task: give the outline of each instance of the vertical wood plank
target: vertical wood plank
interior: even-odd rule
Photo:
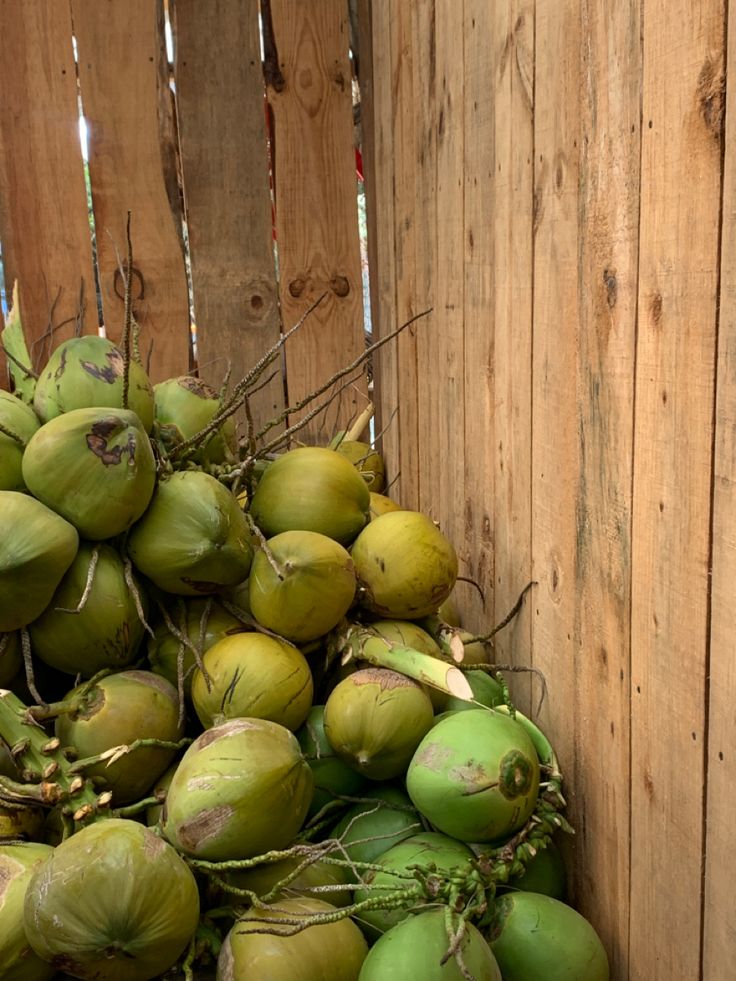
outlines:
[[[309,4],[295,4],[285,0],[270,0],[270,13],[275,45],[274,61],[279,70],[267,77],[269,100],[275,119],[275,197],[281,309],[285,328],[291,326],[323,292],[328,295],[286,346],[288,399],[292,406],[359,354],[365,345],[362,302],[362,279],[357,218],[357,192],[354,147],[347,5],[339,0],[316,0]],[[327,442],[337,428],[364,408],[366,384],[364,375],[299,436]]]
[[[533,664],[546,676],[549,694],[539,720],[554,742],[566,782],[566,795],[573,824],[577,813],[575,742],[576,720],[569,710],[575,700],[576,657],[573,637],[576,602],[575,555],[577,474],[580,470],[575,395],[579,310],[578,279],[579,96],[580,86],[579,58],[581,38],[579,4],[573,0],[537,4],[535,59],[535,161],[533,307],[532,545],[534,578],[538,583],[533,592]]]
[[[363,143],[372,324],[376,339],[389,333],[396,320],[396,273],[394,243],[394,128],[393,73],[390,12],[388,3],[377,5],[370,0],[359,0],[359,21],[361,33],[360,75]],[[394,413],[398,400],[398,367],[397,346],[395,342],[377,351],[373,357],[374,397],[376,408],[376,432],[380,434],[379,444],[386,468],[387,483],[391,483],[400,471],[399,444],[400,421]],[[389,493],[397,494],[398,486],[394,484]]]
[[[127,211],[132,211],[133,265],[141,277],[134,277],[134,312],[141,328],[141,351],[145,361],[150,356],[150,372],[154,381],[188,372],[190,363],[189,304],[178,205],[169,195],[175,150],[170,140],[168,80],[163,78],[162,63],[165,56],[160,3],[149,0],[131,0],[123,5],[108,0],[72,0],[74,27],[78,43],[81,96],[89,127],[89,168],[96,225],[99,277],[105,326],[108,336],[118,340],[123,325],[124,301],[118,260],[125,264]]]
[[[710,638],[707,781],[702,977],[708,981],[728,981],[736,955],[736,918],[733,901],[733,884],[736,877],[736,856],[730,844],[732,832],[732,808],[733,788],[736,783],[736,662],[734,655],[733,585],[736,580],[736,274],[736,157],[736,107],[727,100],[725,123],[725,149],[723,181],[721,270],[714,455],[711,626]],[[736,78],[736,54],[735,5],[729,2],[727,81],[733,95]]]
[[[581,53],[580,281],[580,331],[578,349],[578,418],[580,453],[575,559],[577,604],[576,629],[576,790],[579,802],[576,840],[577,900],[600,934],[609,953],[613,978],[628,978],[629,825],[630,821],[630,586],[634,375],[637,301],[641,69],[639,1],[611,5],[604,0],[585,0],[580,11],[584,35]]]
[[[497,419],[494,409],[496,398],[495,331],[496,327],[493,295],[495,280],[494,234],[499,220],[494,168],[496,93],[494,89],[498,69],[493,6],[477,0],[465,0],[462,25],[464,77],[463,81],[461,161],[454,171],[461,179],[463,217],[462,248],[454,247],[463,261],[461,273],[464,279],[460,310],[464,326],[461,351],[463,358],[462,418],[454,408],[447,422],[463,431],[463,458],[450,453],[450,477],[458,480],[459,499],[444,502],[457,517],[453,531],[459,539],[463,561],[462,572],[481,586],[483,598],[470,585],[458,584],[454,593],[462,602],[463,623],[474,632],[488,630],[492,625],[495,606],[495,556],[493,547],[496,476],[494,469]],[[438,223],[438,248],[442,249],[446,229]],[[453,35],[444,27],[442,34],[455,46]],[[448,439],[451,447],[460,442],[456,433]],[[448,398],[457,400],[458,393],[448,392]],[[506,14],[508,4],[499,4]],[[448,140],[457,139],[451,131]]]
[[[390,18],[392,71],[392,89],[394,94],[393,177],[391,192],[394,199],[394,256],[396,271],[396,327],[425,309],[418,295],[416,259],[416,241],[415,186],[416,114],[413,64],[415,56],[411,6],[398,0],[390,0]],[[417,359],[417,331],[427,330],[427,319],[403,331],[396,343],[394,350],[397,361],[397,400],[394,408],[398,407],[399,438],[397,497],[405,508],[419,508],[421,498],[419,447],[420,436],[418,406],[420,378]]]
[[[721,2],[653,2],[643,4],[643,90],[639,307],[637,352],[632,577],[632,692],[631,977],[638,979],[698,978],[700,967],[700,916],[703,837],[704,738],[711,463],[721,158],[724,11]]]
[[[72,42],[72,25],[68,6],[61,3],[31,4],[2,0],[0,7],[3,36],[0,58],[0,191],[3,197],[0,214],[6,290],[10,296],[13,280],[18,279],[23,324],[36,368],[44,364],[51,348],[73,335],[82,287],[85,301],[80,320],[84,332],[96,332],[97,320],[91,238],[78,125],[77,84]],[[52,321],[53,338],[39,342]]]
[[[234,382],[243,376],[279,338],[280,323],[274,259],[265,118],[264,82],[261,62],[258,0],[218,0],[205,6],[195,0],[177,0],[175,11],[177,112],[197,333],[199,375],[218,387],[229,364]],[[284,410],[283,383],[280,373],[250,401],[256,428]]]
[[[529,0],[509,0],[492,6],[492,21],[479,35],[479,71],[471,89],[466,78],[466,111],[492,97],[494,108],[466,127],[466,140],[482,141],[486,128],[491,126],[493,203],[490,227],[485,233],[486,219],[474,225],[476,263],[482,268],[492,261],[492,295],[473,314],[466,331],[466,346],[480,333],[490,310],[493,317],[493,388],[478,405],[475,393],[483,378],[467,383],[466,421],[479,415],[493,418],[493,440],[466,447],[468,498],[474,501],[478,487],[493,479],[492,540],[494,575],[492,622],[497,624],[513,606],[521,589],[531,580],[531,463],[532,363],[534,111],[534,4]],[[531,661],[531,625],[532,593],[513,622],[495,638],[496,662],[502,664],[529,665]],[[515,701],[524,712],[531,711],[533,687],[526,676],[518,675],[511,679]],[[489,44],[493,53],[493,87],[488,86],[484,65],[484,47]],[[480,214],[485,191],[483,183],[472,194],[481,201],[466,200],[466,211]],[[479,563],[490,546],[483,535],[475,546]],[[477,25],[483,24],[482,4],[472,4]],[[474,452],[481,455],[482,467],[472,472]],[[466,310],[472,292],[466,288]]]
[[[403,105],[404,115],[411,113],[413,143],[410,156],[402,158],[408,207],[402,222],[413,248],[407,260],[413,263],[412,295],[406,297],[412,310],[433,308],[433,312],[418,324],[415,332],[417,439],[415,454],[421,479],[417,483],[417,507],[436,521],[441,513],[443,530],[446,534],[450,511],[440,505],[438,490],[441,478],[437,471],[439,466],[452,467],[450,460],[439,462],[441,438],[436,429],[435,404],[445,404],[445,362],[438,358],[440,341],[437,335],[444,330],[442,309],[448,282],[438,283],[438,253],[439,145],[444,136],[444,127],[440,134],[440,77],[444,69],[443,39],[437,36],[437,5],[431,0],[420,0],[409,6],[411,14],[411,102]],[[457,136],[457,122],[452,127]],[[451,456],[450,446],[444,449]]]
[[[465,286],[464,201],[464,123],[464,3],[429,3],[434,12],[434,39],[428,60],[431,68],[433,50],[435,63],[433,119],[436,130],[436,176],[432,206],[426,209],[433,218],[431,265],[426,274],[434,282],[434,313],[431,321],[419,332],[420,362],[420,463],[422,474],[420,503],[423,511],[438,520],[458,552],[462,573],[482,577],[485,588],[493,588],[484,569],[470,567],[467,541],[482,533],[482,519],[474,527],[473,518],[466,510],[465,481],[465,345],[464,290]],[[421,101],[428,96],[422,85],[416,94]],[[477,496],[480,508],[484,507],[482,493]],[[432,38],[428,31],[423,43]],[[420,292],[418,302],[424,302]]]

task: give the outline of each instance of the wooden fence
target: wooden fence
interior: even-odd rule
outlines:
[[[465,607],[474,627],[499,620],[528,579],[537,581],[523,614],[498,642],[498,661],[532,665],[545,673],[549,695],[539,717],[559,749],[577,834],[574,848],[576,901],[601,932],[611,955],[614,979],[727,981],[736,975],[735,855],[730,837],[736,779],[736,637],[731,590],[736,580],[736,115],[736,6],[723,0],[462,0],[383,0],[372,7],[372,98],[375,321],[385,325],[431,305],[435,311],[379,365],[384,399],[401,413],[383,442],[403,503],[429,510],[455,539],[464,570],[486,588],[485,610],[468,587]]]
[[[363,142],[369,200],[373,324],[380,335],[428,307],[434,309],[373,360],[384,446],[395,497],[430,513],[456,542],[464,574],[480,582],[483,602],[468,584],[457,587],[469,627],[497,623],[527,581],[536,581],[521,614],[497,640],[497,661],[543,671],[549,691],[539,717],[558,748],[577,834],[572,848],[574,899],[599,930],[610,953],[615,981],[731,981],[736,954],[736,920],[729,888],[736,875],[730,820],[736,775],[736,662],[730,586],[736,579],[736,116],[726,97],[736,64],[736,17],[728,0],[361,0],[357,3]],[[188,370],[190,275],[203,375],[219,383],[228,358],[236,375],[323,293],[327,296],[286,349],[285,385],[276,377],[255,409],[263,419],[294,402],[361,349],[364,343],[357,227],[347,0],[274,0],[263,4],[265,104],[256,0],[177,0],[167,5],[177,43],[175,65],[165,59],[162,4],[151,0],[0,1],[0,233],[7,280],[19,277],[24,321],[34,338],[69,336],[81,305],[84,330],[96,330],[95,274],[106,328],[114,338],[123,320],[118,253],[124,254],[126,212],[132,210],[136,305],[155,379]],[[95,225],[94,252],[77,130],[79,98],[90,127],[89,178]],[[519,702],[533,711],[540,686],[521,675],[514,684]],[[343,418],[353,415],[363,396],[359,386],[344,393]],[[272,196],[279,264],[274,266]],[[184,227],[192,262],[185,264]]]

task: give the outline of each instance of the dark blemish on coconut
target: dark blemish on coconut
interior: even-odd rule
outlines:
[[[97,380],[103,381],[109,384],[113,384],[117,379],[123,375],[124,369],[123,359],[119,352],[115,351],[111,351],[106,354],[108,365],[104,367],[100,366],[88,361],[80,361],[81,368]]]
[[[209,399],[213,399],[217,398],[217,393],[209,384],[197,378],[189,376],[184,376],[178,379],[179,386],[202,398]]]

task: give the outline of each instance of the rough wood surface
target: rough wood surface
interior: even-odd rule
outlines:
[[[286,346],[288,402],[293,406],[364,350],[362,279],[359,244],[347,6],[337,0],[316,0],[308,4],[272,0],[264,8],[264,19],[269,22],[273,41],[267,52],[267,90],[275,127],[275,203],[282,320],[286,328],[294,324],[321,294],[326,297]],[[356,416],[365,406],[367,386],[364,373],[340,394],[327,411],[310,423],[301,438],[327,442],[338,428]]]
[[[394,315],[397,326],[426,308],[418,297],[416,259],[417,218],[414,205],[415,188],[414,181],[416,117],[413,62],[415,56],[412,26],[411,6],[396,0],[390,0],[390,37],[392,64],[391,84],[395,102],[393,109],[393,175],[391,192],[394,198],[394,253],[396,289]],[[397,361],[397,403],[400,432],[396,491],[398,499],[405,508],[417,508],[420,500],[419,431],[418,403],[420,378],[417,362],[417,331],[426,329],[428,323],[424,321],[405,330],[399,337],[394,348]]]
[[[374,7],[371,0],[360,0],[361,50],[360,66],[362,146],[365,181],[372,323],[375,338],[386,335],[394,326],[396,308],[394,234],[394,199],[391,189],[394,176],[393,163],[393,108],[391,22],[388,16],[374,16]],[[375,430],[386,468],[387,483],[394,481],[400,470],[398,450],[400,423],[394,411],[398,403],[398,390],[396,346],[390,343],[377,351],[373,358],[376,409]],[[388,493],[398,496],[399,487],[395,483]]]
[[[466,383],[466,391],[475,393],[477,384],[483,397],[477,406],[466,407],[466,415],[476,418],[479,429],[475,445],[466,447],[468,499],[479,503],[487,498],[477,490],[492,480],[493,492],[489,537],[484,523],[473,547],[479,563],[493,561],[493,623],[498,623],[512,609],[521,589],[532,579],[531,558],[532,311],[534,159],[534,5],[528,0],[512,0],[493,5],[489,24],[484,4],[473,3],[478,54],[478,73],[466,77],[467,142],[485,157],[484,143],[491,145],[492,171],[466,191],[467,248],[472,231],[474,264],[481,272],[490,265],[491,291],[488,308],[479,303],[469,320],[468,348],[484,336],[488,310],[492,309],[492,388],[484,377],[491,369],[483,362],[476,367],[477,383]],[[531,614],[535,592],[530,593],[516,619],[494,639],[497,663],[528,666],[531,661]],[[530,711],[541,690],[525,676],[519,674],[510,679],[514,696],[523,712]],[[491,87],[482,64],[488,47],[493,52]],[[487,217],[482,208],[490,187],[493,192],[492,214]],[[466,310],[470,312],[474,289],[466,286]],[[485,474],[478,465],[473,474],[475,453],[482,458]],[[484,418],[493,434],[480,429]]]
[[[533,300],[534,308],[534,339],[532,357],[532,523],[533,577],[539,584],[533,591],[533,664],[547,677],[548,695],[539,722],[553,734],[561,768],[567,780],[566,794],[573,822],[577,814],[575,738],[579,720],[575,718],[576,660],[574,633],[576,602],[575,552],[577,478],[580,462],[575,396],[578,327],[580,316],[578,285],[578,165],[580,65],[580,31],[579,4],[573,0],[539,5],[536,14],[535,101],[535,163]]]
[[[279,338],[280,323],[274,259],[263,75],[261,62],[257,0],[219,0],[205,5],[195,0],[178,0],[174,9],[176,64],[176,102],[193,288],[195,299],[199,375],[218,388],[229,365],[233,382],[242,377]],[[279,360],[273,380],[251,398],[252,419],[257,428],[284,409],[284,393]]]
[[[129,0],[124,5],[108,0],[71,0],[78,47],[80,88],[85,115],[89,123],[89,167],[96,226],[97,252],[104,321],[108,336],[118,340],[122,328],[124,308],[120,263],[125,264],[127,211],[132,211],[133,276],[134,313],[141,327],[141,352],[155,382],[188,372],[190,364],[189,305],[176,177],[175,155],[160,2]]]
[[[84,333],[97,330],[92,251],[78,124],[77,87],[72,42],[72,26],[68,6],[61,3],[36,4],[2,0],[0,10],[4,38],[0,51],[0,195],[0,235],[6,287],[9,299],[14,279],[19,281],[21,313],[36,368],[45,363],[50,349],[74,334],[82,289],[84,301],[80,322]],[[40,341],[51,323],[55,329],[52,338]]]
[[[427,3],[434,14],[434,42],[428,54],[427,67],[434,77],[434,127],[436,131],[436,176],[427,189],[422,185],[416,208],[431,216],[434,264],[425,271],[423,279],[434,282],[433,319],[421,328],[418,337],[420,353],[420,464],[423,475],[420,500],[423,510],[438,521],[458,550],[462,574],[479,579],[486,590],[493,589],[489,571],[470,561],[468,541],[482,534],[483,518],[477,513],[469,515],[466,491],[466,442],[474,443],[479,433],[478,426],[466,433],[465,294],[465,207],[464,203],[465,103],[464,91],[466,60],[458,57],[456,38],[464,34],[464,5]],[[487,358],[487,341],[479,337],[480,350],[471,351],[471,376]],[[426,86],[418,85],[419,99],[425,98]],[[425,305],[422,289],[418,290],[417,302]],[[424,44],[432,43],[428,30],[423,37]],[[432,184],[437,198],[432,202]]]
[[[715,427],[712,534],[712,574],[707,752],[707,794],[704,893],[702,977],[708,981],[730,981],[736,949],[736,917],[733,900],[733,884],[736,879],[736,854],[731,846],[733,789],[736,784],[736,662],[734,650],[733,586],[736,579],[736,272],[736,109],[727,103],[725,119],[725,153],[723,174],[721,270]],[[728,30],[727,84],[736,86],[736,30]],[[736,14],[734,2],[729,3],[729,18]]]
[[[643,4],[643,106],[638,331],[635,404],[632,561],[632,740],[630,940],[630,977],[650,981],[699,977],[703,838],[706,655],[708,619],[712,431],[720,202],[724,8],[718,3],[658,2]]]
[[[630,784],[630,575],[634,404],[633,400],[637,297],[640,127],[639,110],[641,65],[639,2],[612,5],[604,0],[586,0],[580,14],[586,37],[581,60],[580,203],[580,325],[577,372],[577,409],[580,450],[575,558],[577,603],[575,680],[577,831],[575,846],[577,899],[597,928],[611,956],[612,976],[628,978],[628,939]]]

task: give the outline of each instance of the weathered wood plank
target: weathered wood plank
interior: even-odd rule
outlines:
[[[599,932],[610,955],[613,978],[628,978],[628,937],[630,778],[630,588],[633,440],[633,398],[637,300],[641,67],[639,2],[612,5],[603,0],[586,0],[580,10],[583,33],[581,74],[580,267],[580,331],[578,349],[578,423],[580,450],[575,558],[577,603],[576,630],[576,787],[578,806],[576,846],[577,900]]]
[[[446,46],[454,46],[458,29],[464,36],[461,138],[452,128],[458,128],[457,93],[441,91],[451,110],[447,120],[443,112],[440,148],[446,141],[459,143],[460,160],[451,157],[451,170],[443,175],[444,184],[456,185],[460,177],[462,225],[458,242],[457,221],[453,214],[458,193],[441,195],[443,221],[438,224],[438,249],[441,266],[447,259],[447,247],[454,249],[457,260],[449,266],[453,276],[463,278],[461,295],[445,297],[452,311],[438,311],[444,342],[460,349],[448,352],[456,374],[456,358],[462,358],[462,380],[451,376],[445,384],[447,401],[452,405],[447,421],[456,431],[445,436],[450,449],[449,459],[440,461],[445,480],[457,481],[457,496],[443,492],[443,509],[456,515],[453,530],[462,560],[461,571],[480,585],[484,598],[469,584],[458,584],[454,593],[462,603],[462,622],[472,631],[485,631],[493,625],[495,586],[493,535],[496,490],[495,457],[497,419],[494,409],[496,386],[493,293],[495,279],[494,250],[498,202],[494,189],[495,120],[496,96],[493,83],[497,80],[496,49],[494,41],[494,9],[482,0],[466,0],[461,27],[439,24]],[[468,412],[471,391],[474,407]]]
[[[712,535],[712,574],[708,727],[707,782],[702,977],[708,981],[729,981],[736,955],[736,917],[733,900],[733,884],[736,879],[736,854],[731,846],[733,789],[736,784],[736,662],[734,651],[733,587],[736,576],[736,272],[736,109],[726,102],[720,276],[717,384],[715,427]],[[732,90],[736,83],[736,30],[728,30],[727,81]],[[736,11],[733,1],[728,4],[731,25]]]
[[[378,14],[372,0],[359,0],[361,116],[365,183],[372,325],[375,339],[385,336],[396,322],[396,276],[394,246],[394,200],[392,190],[394,178],[392,60],[390,19],[383,7]],[[391,483],[399,471],[399,420],[394,414],[398,387],[396,345],[390,343],[374,355],[373,363],[376,434],[380,434],[379,444],[386,468],[387,482]],[[389,493],[397,494],[399,488],[394,484]]]
[[[134,276],[134,312],[141,328],[141,349],[154,381],[188,372],[190,363],[189,306],[181,231],[181,216],[172,184],[176,182],[171,123],[171,102],[165,56],[160,0],[131,0],[123,5],[106,0],[72,0],[74,27],[78,43],[80,88],[85,115],[89,123],[89,168],[96,225],[97,252],[104,321],[108,336],[119,339],[123,321],[124,303],[119,264],[125,264],[127,211],[132,211],[133,266],[140,276]]]
[[[531,580],[531,483],[533,203],[534,145],[533,107],[534,91],[534,4],[526,0],[509,0],[492,6],[488,24],[484,4],[472,3],[479,49],[477,75],[466,75],[466,112],[475,116],[466,125],[466,146],[483,146],[485,132],[493,155],[491,175],[472,189],[466,186],[466,211],[480,216],[472,226],[474,263],[482,270],[488,263],[492,269],[491,294],[469,319],[466,331],[466,363],[473,363],[467,352],[492,311],[493,341],[491,366],[479,363],[476,382],[466,381],[466,419],[481,415],[493,419],[493,438],[472,447],[466,441],[467,482],[471,501],[488,480],[493,482],[490,542],[484,530],[474,548],[479,564],[492,551],[494,578],[492,621],[497,624],[513,606],[521,589]],[[531,661],[531,626],[532,592],[515,621],[495,638],[496,663],[529,665]],[[516,675],[511,680],[514,697],[522,711],[528,712],[538,691],[525,676]],[[484,51],[492,50],[492,88],[484,69]],[[482,212],[489,185],[493,192],[491,217]],[[473,475],[473,453],[483,460]],[[484,377],[491,369],[493,376],[492,391]],[[471,293],[466,287],[466,312]]]
[[[274,259],[263,75],[261,61],[257,0],[218,0],[205,6],[195,0],[177,0],[174,10],[176,65],[176,95],[184,195],[190,251],[200,376],[218,388],[229,365],[233,383],[244,375],[279,338],[280,322]],[[256,428],[284,410],[283,383],[280,370],[270,383],[251,398],[251,411]]]
[[[419,324],[415,336],[416,368],[417,374],[415,391],[418,439],[415,452],[419,474],[417,506],[436,521],[442,515],[442,528],[447,534],[452,520],[451,509],[442,507],[438,489],[443,479],[436,468],[443,466],[452,467],[449,459],[440,463],[442,450],[450,456],[450,447],[444,445],[436,426],[436,413],[430,393],[435,393],[437,403],[444,404],[446,379],[444,361],[438,358],[439,336],[444,330],[442,310],[437,309],[447,291],[447,280],[439,284],[438,249],[438,198],[440,129],[439,124],[440,99],[438,74],[445,56],[437,48],[444,43],[437,35],[437,9],[432,0],[420,0],[410,5],[411,27],[411,103],[403,104],[404,113],[411,113],[413,144],[411,157],[402,157],[408,196],[404,228],[409,222],[413,254],[408,256],[414,267],[413,294],[406,299],[417,308],[433,308],[433,313]],[[462,231],[462,210],[459,224]]]
[[[414,202],[415,190],[415,98],[413,60],[415,56],[412,28],[411,6],[396,0],[390,0],[390,34],[392,69],[391,84],[394,97],[393,118],[393,178],[392,185],[394,228],[394,256],[396,276],[395,327],[426,309],[418,296],[416,260],[416,218]],[[417,361],[417,330],[427,330],[427,319],[405,330],[399,337],[394,349],[397,365],[397,379],[396,402],[392,409],[398,408],[399,439],[397,498],[405,508],[418,508],[421,497],[419,455],[419,430],[418,395],[420,380]]]
[[[291,326],[323,292],[327,296],[286,346],[288,403],[294,405],[358,355],[364,348],[361,268],[357,216],[357,196],[352,111],[351,71],[349,66],[347,5],[339,0],[316,0],[309,4],[294,4],[285,0],[270,0],[270,22],[275,48],[268,54],[271,70],[267,72],[267,92],[275,123],[275,198],[281,310],[285,328]],[[300,435],[305,439],[328,440],[337,429],[365,406],[366,383],[363,375]]]
[[[31,4],[2,0],[0,9],[4,37],[0,52],[0,191],[3,197],[0,214],[5,281],[9,297],[14,279],[19,280],[20,302],[24,326],[36,368],[45,363],[50,349],[74,334],[82,288],[85,303],[80,317],[83,332],[96,332],[97,320],[91,238],[78,125],[77,85],[72,42],[72,22],[67,4]],[[52,338],[39,342],[51,322],[55,330]]]
[[[632,734],[630,958],[631,978],[651,980],[700,977],[700,910],[702,882],[706,651],[709,586],[709,539],[718,241],[721,170],[721,121],[724,45],[723,4],[655,1],[643,5],[642,163],[632,555]]]
[[[578,279],[578,235],[580,43],[581,39],[579,5],[575,0],[564,0],[556,4],[538,4],[536,14],[535,85],[535,159],[533,309],[532,545],[534,578],[539,584],[533,591],[533,664],[546,675],[549,696],[539,718],[553,740],[566,781],[566,794],[573,822],[577,813],[575,738],[577,721],[570,709],[575,699],[576,654],[573,635],[577,594],[574,561],[575,550],[577,477],[580,465],[575,397],[579,310]]]
[[[437,519],[457,550],[462,574],[481,578],[484,589],[493,588],[486,571],[471,566],[468,542],[482,531],[482,520],[474,525],[466,509],[465,476],[465,442],[476,434],[465,434],[465,319],[464,166],[465,130],[464,83],[465,59],[458,57],[457,38],[463,35],[464,4],[430,4],[434,14],[434,40],[427,31],[422,43],[432,45],[427,54],[428,69],[434,76],[433,124],[436,132],[436,180],[417,198],[417,209],[424,205],[425,196],[432,195],[426,206],[433,223],[429,273],[434,283],[434,313],[431,321],[419,330],[418,343],[421,354],[419,386],[420,404],[420,463],[422,474],[420,503],[424,512]],[[416,94],[422,102],[428,98],[427,88],[420,86]],[[483,492],[474,495],[480,509],[484,507]],[[420,291],[417,302],[424,302]]]

